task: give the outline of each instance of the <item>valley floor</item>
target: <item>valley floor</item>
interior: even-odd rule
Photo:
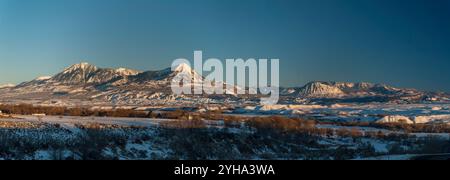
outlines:
[[[432,158],[440,154],[450,153],[450,141],[447,133],[409,133],[381,128],[322,124],[308,125],[306,121],[296,120],[278,117],[266,117],[242,122],[236,121],[192,120],[133,118],[93,117],[48,116],[42,117],[17,115],[12,118],[0,118],[0,159],[120,159],[124,160],[135,159],[231,159],[294,159],[299,160],[312,159],[317,160],[356,159],[409,159]]]
[[[78,124],[82,125],[85,124],[96,124],[113,125],[124,126],[147,127],[151,127],[158,126],[162,122],[174,121],[173,120],[167,119],[142,118],[113,117],[92,117],[70,116],[44,116],[38,117],[40,116],[24,115],[15,115],[14,118],[4,118],[0,119],[1,121],[18,122],[44,123],[63,125],[68,128],[73,127]]]

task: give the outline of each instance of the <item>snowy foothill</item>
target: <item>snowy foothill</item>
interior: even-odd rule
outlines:
[[[348,121],[374,122],[385,123],[394,123],[403,122],[409,124],[442,123],[450,124],[450,104],[435,104],[431,103],[413,104],[378,103],[366,103],[362,104],[352,103],[347,104],[342,104],[320,105],[315,104],[309,105],[290,105],[254,106],[248,106],[237,108],[234,112],[238,114],[262,114],[295,116],[312,117],[321,120]]]
[[[17,85],[11,84],[0,84],[0,89],[7,88],[12,88],[16,86]]]
[[[393,116],[386,116],[375,122],[378,123],[397,123],[410,124],[414,124],[414,121],[410,120],[409,118],[404,116],[395,115]]]

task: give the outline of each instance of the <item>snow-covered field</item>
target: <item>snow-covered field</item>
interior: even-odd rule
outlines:
[[[322,125],[320,124],[315,127],[320,128],[327,129],[340,130],[344,129],[349,131],[353,130],[357,130],[363,133],[364,134],[371,133],[369,132],[376,133],[381,132],[388,135],[391,134],[404,134],[407,132],[403,131],[395,131],[381,128],[371,127],[351,126],[330,125]],[[450,141],[450,133],[407,133],[408,135],[418,137],[416,138],[436,137],[436,138],[449,139]]]
[[[391,103],[367,103],[365,104],[347,104],[319,105],[285,105],[263,106],[247,106],[236,110],[235,113],[248,114],[263,114],[295,116],[300,116],[313,117],[320,120],[345,121],[351,121],[368,122],[381,121],[396,122],[400,120],[405,120],[409,123],[416,123],[420,124],[429,123],[443,123],[450,124],[450,104],[442,103],[403,104]]]
[[[38,122],[54,124],[59,124],[68,127],[72,127],[76,124],[94,124],[92,123],[111,125],[127,126],[146,127],[153,127],[158,125],[162,122],[173,121],[168,119],[161,119],[139,118],[135,118],[113,117],[90,117],[68,116],[40,116],[22,115],[18,115],[13,118],[4,118],[0,120],[4,121],[19,122]]]
[[[411,154],[393,155],[389,155],[373,157],[357,159],[354,160],[394,160],[398,161],[403,160],[411,160],[423,158],[428,156],[432,158],[434,157],[437,159],[444,160],[448,160],[448,159],[450,156],[450,154],[446,153],[442,154]],[[430,159],[429,157],[428,159]]]
[[[442,158],[439,154],[450,153],[450,133],[435,133],[415,132],[399,129],[390,129],[382,126],[346,125],[339,122],[410,122],[414,124],[447,124],[450,116],[449,104],[374,104],[296,105],[259,106],[255,107],[249,106],[228,111],[224,115],[237,119],[241,118],[246,120],[231,125],[223,120],[200,120],[200,124],[196,121],[168,119],[110,117],[50,116],[16,115],[0,118],[0,159],[352,159],[375,160],[402,160],[418,158]],[[264,128],[260,130],[247,122],[251,118],[269,118],[273,115],[282,115],[286,118],[305,117],[314,119],[318,123],[308,129],[303,127],[293,134],[279,133]],[[199,113],[198,109],[191,113]],[[173,122],[174,126],[166,126]]]

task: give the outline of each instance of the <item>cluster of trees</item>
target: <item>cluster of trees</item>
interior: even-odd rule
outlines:
[[[312,120],[308,120],[297,118],[291,118],[280,116],[274,116],[272,117],[255,117],[245,121],[245,126],[256,129],[259,132],[265,134],[281,133],[286,134],[294,134],[306,136],[325,137],[340,137],[357,139],[360,138],[372,138],[388,140],[393,141],[412,138],[415,136],[410,136],[407,131],[400,132],[396,133],[387,133],[383,131],[364,131],[359,129],[355,127],[351,128],[339,128],[335,129],[329,128],[317,128],[318,122]],[[421,129],[415,129],[418,131],[423,132],[427,130]],[[410,127],[416,127],[414,126],[407,126]],[[422,127],[420,125],[417,127]],[[432,131],[436,132],[435,130]]]
[[[448,124],[440,123],[442,124],[416,124],[394,123],[383,123],[383,124],[371,122],[319,122],[317,123],[323,124],[327,124],[350,127],[371,127],[390,130],[395,131],[402,131],[406,133],[450,133],[450,125]]]
[[[285,132],[302,131],[315,129],[316,123],[315,121],[311,120],[305,120],[297,118],[289,118],[281,116],[273,116],[271,117],[254,117],[250,119],[245,122],[246,126],[254,128],[258,130],[271,130],[271,129]]]
[[[174,111],[166,114],[165,118],[178,120],[164,123],[163,126],[166,127],[181,129],[199,129],[206,128],[207,124],[202,120],[206,119],[211,121],[218,120],[223,121],[224,128],[249,128],[254,129],[258,132],[264,134],[278,134],[282,133],[301,134],[304,136],[337,137],[364,138],[362,137],[392,140],[406,139],[410,137],[407,133],[414,132],[426,132],[430,133],[443,132],[450,132],[445,129],[449,127],[445,125],[430,125],[420,124],[412,125],[396,123],[398,124],[378,124],[366,122],[350,122],[328,123],[327,124],[339,125],[348,127],[350,128],[339,128],[335,129],[327,128],[318,128],[317,124],[322,124],[324,123],[300,118],[291,118],[283,116],[257,117],[247,117],[227,115],[216,113],[211,113],[195,114],[183,111]],[[362,131],[356,127],[373,127],[382,129],[386,129],[399,132],[400,131],[405,133],[386,133],[382,131]]]
[[[43,126],[43,124],[39,124],[27,122],[22,122],[4,121],[0,121],[0,129],[28,129],[39,128]]]
[[[182,110],[177,110],[173,111],[167,111],[163,112],[151,113],[151,118],[155,118],[170,119],[184,119],[188,118],[189,114],[189,112]]]
[[[198,119],[186,119],[184,120],[178,120],[163,122],[161,123],[161,127],[167,128],[184,129],[203,129],[207,128],[207,123],[206,125],[205,121]]]
[[[388,124],[375,124],[372,126],[376,127],[383,128],[391,130],[402,130],[408,133],[450,133],[450,125],[446,124],[404,124],[394,123],[390,123]]]
[[[6,114],[18,114],[25,115],[38,114],[43,113],[47,115],[64,116],[98,116],[102,117],[106,116],[111,117],[149,117],[150,113],[148,112],[132,110],[133,109],[125,109],[103,110],[95,110],[87,108],[79,107],[70,107],[72,108],[64,107],[55,107],[41,106],[37,106],[26,104],[14,105],[10,105],[2,104],[0,107],[0,111]]]

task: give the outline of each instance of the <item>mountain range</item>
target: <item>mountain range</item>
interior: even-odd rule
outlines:
[[[8,85],[0,86],[0,102],[15,103],[37,103],[47,105],[82,106],[99,106],[107,104],[112,105],[170,105],[216,103],[235,103],[246,102],[252,98],[227,95],[199,95],[195,96],[179,95],[173,94],[170,87],[172,78],[180,74],[192,79],[205,79],[184,63],[180,65],[172,71],[171,67],[157,71],[147,71],[143,72],[135,70],[123,68],[116,69],[106,68],[102,68],[86,63],[81,63],[70,66],[56,75],[47,77],[40,77],[30,81],[22,83],[16,86],[12,85]],[[412,89],[397,88],[382,84],[364,83],[334,82],[329,82],[313,81],[301,87],[287,88],[281,88],[282,103],[293,103],[299,99],[347,99],[369,98],[374,99],[374,97],[392,100],[401,100],[414,101],[430,99],[437,100],[447,98],[447,94],[424,92]],[[226,89],[226,91],[233,91],[236,89]]]
[[[285,89],[285,94],[296,95],[301,97],[320,98],[320,97],[324,98],[329,97],[333,98],[342,97],[351,97],[374,96],[394,96],[415,95],[423,93],[423,92],[414,89],[398,88],[383,84],[379,84],[360,82],[362,83],[338,82],[329,82],[315,81],[309,83],[302,87],[298,88],[291,88]]]

